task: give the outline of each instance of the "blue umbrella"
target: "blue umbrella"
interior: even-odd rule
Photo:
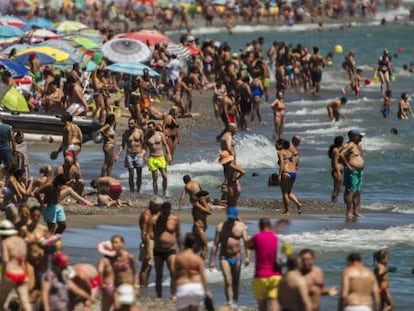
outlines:
[[[15,51],[18,52],[25,49],[32,47],[33,46],[25,43],[21,44],[14,44],[8,47],[3,50],[2,51],[3,54],[6,54],[9,55],[13,48],[17,50]]]
[[[18,37],[22,37],[24,34],[24,32],[20,29],[19,28],[7,25],[1,25],[0,28],[0,38]]]
[[[29,75],[29,69],[28,69],[24,66],[21,64],[17,63],[17,62],[6,59],[0,59],[0,66],[4,66],[11,74],[13,78],[20,78],[26,75]]]
[[[42,65],[52,64],[56,63],[56,59],[46,54],[36,52],[35,54],[39,59]],[[29,59],[31,53],[32,55],[32,52],[28,52],[23,54],[22,54],[15,58],[14,61],[24,65],[28,65],[30,64]]]
[[[146,65],[140,63],[132,62],[119,62],[105,67],[106,70],[133,75],[143,75],[144,68],[148,70],[151,77],[158,77],[159,75],[157,72],[150,67]]]
[[[42,17],[37,17],[39,18],[35,18],[28,21],[26,25],[36,26],[40,28],[45,28],[50,29],[52,28],[54,23],[53,21]]]

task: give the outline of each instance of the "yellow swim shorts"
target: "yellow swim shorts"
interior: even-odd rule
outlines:
[[[156,157],[150,156],[148,159],[148,168],[150,172],[156,171],[159,169],[164,169],[167,167],[167,163],[165,157],[163,156]]]
[[[281,276],[277,275],[278,276],[274,276],[265,278],[254,278],[252,284],[253,289],[253,293],[256,299],[258,300],[262,300],[270,298],[277,298],[278,296],[278,288],[281,278]]]

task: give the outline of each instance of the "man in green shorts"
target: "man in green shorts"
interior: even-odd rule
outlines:
[[[158,178],[158,169],[161,173],[162,179],[162,183],[163,195],[166,195],[167,187],[167,164],[171,164],[171,154],[164,135],[160,130],[156,130],[156,123],[152,121],[148,122],[147,129],[145,136],[145,148],[149,148],[148,167],[150,172],[152,173],[153,187],[154,194],[158,194],[158,186],[157,182]],[[163,147],[165,150],[165,157]]]
[[[356,217],[360,217],[360,194],[362,182],[362,172],[364,168],[364,160],[362,156],[362,148],[360,143],[364,134],[357,130],[348,131],[349,140],[340,151],[340,156],[344,164],[344,177],[343,181],[345,188],[344,199],[347,209],[347,218],[351,219]]]

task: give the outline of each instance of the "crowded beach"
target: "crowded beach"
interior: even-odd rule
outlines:
[[[316,31],[322,31],[326,22],[339,19],[347,25],[355,17],[363,19],[376,14],[376,1],[352,3],[347,7],[330,0],[323,5],[251,1],[241,3],[165,4],[116,1],[106,5],[99,1],[64,2],[61,7],[43,0],[38,6],[29,1],[5,1],[11,5],[0,17],[0,105],[0,159],[2,164],[0,229],[1,253],[0,310],[220,310],[301,311],[320,310],[323,296],[337,297],[339,311],[392,310],[393,301],[389,288],[389,253],[382,249],[374,253],[375,269],[365,265],[359,252],[349,253],[339,289],[326,285],[313,249],[292,249],[282,236],[290,222],[313,212],[341,213],[346,221],[357,222],[361,215],[361,186],[365,164],[362,144],[365,134],[356,128],[336,137],[328,150],[327,164],[332,170],[332,195],[323,202],[304,201],[293,192],[301,165],[300,135],[285,137],[284,128],[288,108],[284,99],[286,93],[301,93],[316,96],[324,91],[323,69],[332,63],[332,54],[323,55],[317,46],[291,45],[275,41],[265,50],[263,36],[246,42],[246,49],[234,51],[228,43],[211,40],[202,41],[190,32],[194,24],[212,26],[217,22],[225,27],[230,35],[235,24],[294,24],[306,20],[317,24]],[[211,138],[217,141],[217,161],[223,168],[220,197],[214,198],[201,183],[187,173],[182,175],[182,191],[179,197],[169,197],[168,167],[174,166],[181,145],[193,130],[200,127],[213,128]],[[274,144],[275,171],[269,178],[268,186],[280,193],[274,200],[250,200],[243,197],[243,178],[247,172],[236,159],[239,155],[235,138],[238,133],[250,133],[266,125],[261,109],[271,109],[273,116],[273,129],[268,134]],[[381,112],[384,119],[389,118],[391,98],[390,84],[395,74],[390,53],[386,47],[373,65],[374,77],[363,77],[355,54],[337,45],[332,53],[345,54],[341,68],[348,81],[340,91],[343,96],[331,99],[326,107],[326,119],[333,124],[345,118],[343,107],[350,97],[359,99],[362,87],[375,82],[383,101]],[[125,240],[133,237],[114,235],[99,243],[96,250],[100,257],[98,263],[72,262],[63,242],[67,227],[94,226],[108,223],[124,226],[138,223],[139,229],[134,237],[139,245],[138,257],[126,249]],[[251,292],[252,307],[238,306],[241,268],[254,264]],[[216,264],[223,276],[225,304],[216,307],[206,271],[216,269]],[[23,145],[32,138],[51,160],[34,173],[30,171],[31,155]],[[94,144],[102,146],[100,171],[86,178],[83,173],[89,164],[85,157]],[[414,117],[407,93],[401,93],[397,115],[399,121]],[[149,169],[152,193],[142,193],[143,171]],[[175,27],[183,32],[178,43],[172,40],[163,31]],[[26,114],[31,116],[33,128],[23,128],[15,119]],[[127,174],[126,183],[112,173],[115,166],[123,168]],[[250,237],[247,231],[246,219],[257,221],[257,228]],[[215,226],[214,239],[209,241],[206,232],[208,225]],[[190,233],[181,230],[184,223],[193,225]],[[399,7],[398,1],[386,1],[388,7]],[[158,300],[149,298],[148,291],[155,291]],[[167,287],[163,282],[167,270],[170,282]],[[240,210],[239,206],[260,208],[256,210]],[[152,278],[156,286],[149,287]]]

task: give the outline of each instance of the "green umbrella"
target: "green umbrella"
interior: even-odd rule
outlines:
[[[84,37],[75,37],[70,39],[75,42],[84,48],[90,50],[97,49],[101,46],[99,44],[88,38]]]

